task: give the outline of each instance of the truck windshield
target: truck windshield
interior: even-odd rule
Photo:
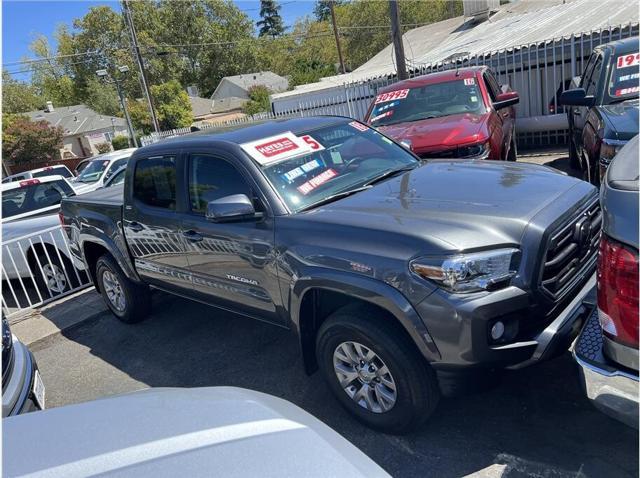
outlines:
[[[61,199],[75,195],[73,189],[65,182],[61,180],[41,183],[37,180],[25,180],[25,185],[2,192],[2,207],[3,219],[39,210],[60,204]]]
[[[99,180],[109,164],[109,160],[101,160],[97,159],[90,162],[82,171],[78,176],[77,179],[78,182],[87,183],[93,183]]]
[[[377,96],[372,110],[367,121],[370,125],[381,126],[465,113],[480,114],[486,112],[480,90],[474,78],[466,78],[384,93]]]
[[[614,59],[610,82],[609,83],[609,96],[615,100],[619,99],[623,99],[631,97],[637,97],[640,90],[640,74],[638,69],[640,64],[640,53],[633,53],[629,54],[621,55]]]
[[[354,121],[301,133],[286,133],[262,144],[252,142],[261,152],[272,156],[267,161],[262,158],[257,159],[266,177],[292,211],[300,211],[322,202],[328,198],[361,188],[377,178],[419,165],[419,161],[406,150],[378,132]],[[292,156],[291,153],[272,153],[273,150],[294,149],[299,147],[295,144],[301,144],[302,154]],[[245,151],[256,159],[256,151],[241,145]],[[286,159],[276,159],[279,154],[287,155]],[[288,145],[283,149],[282,144]]]

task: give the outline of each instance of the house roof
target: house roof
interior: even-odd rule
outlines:
[[[440,63],[454,56],[470,56],[498,51],[511,51],[522,45],[535,44],[557,38],[567,37],[622,24],[637,23],[639,17],[636,3],[617,0],[565,0],[522,0],[518,2],[503,5],[500,10],[487,21],[479,23],[461,16],[409,30],[403,36],[405,54],[409,67]],[[343,84],[396,73],[393,45],[389,45],[351,73],[322,78],[320,82],[297,86],[294,90],[272,95],[273,100],[334,88]]]
[[[208,115],[212,113],[212,100],[207,98],[189,96],[189,100],[191,104],[192,111],[194,118],[202,117]]]
[[[49,112],[41,110],[23,113],[33,121],[45,120],[53,126],[62,126],[65,136],[87,133],[115,126],[121,128],[127,127],[124,119],[100,114],[85,105],[81,104],[67,107],[55,107],[53,112]]]
[[[260,71],[262,72],[257,72],[225,77],[222,79],[211,96],[213,98],[220,87],[225,81],[229,82],[247,91],[252,87],[260,85],[267,87],[270,91],[282,91],[289,86],[282,87],[285,82],[287,86],[289,80],[270,71]]]
[[[213,100],[212,113],[220,113],[238,110],[243,108],[242,107],[249,101],[245,98],[231,97],[226,98],[222,98]]]

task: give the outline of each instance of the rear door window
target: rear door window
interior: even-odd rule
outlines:
[[[133,193],[134,197],[145,205],[172,210],[176,209],[176,159],[172,156],[166,156],[162,157],[154,157],[138,160],[136,164],[134,175]]]
[[[75,194],[71,187],[64,181],[55,181],[44,183],[33,183],[14,189],[9,190],[2,193],[2,207],[3,217],[6,218],[23,214],[54,206],[59,204],[63,198],[69,197]]]

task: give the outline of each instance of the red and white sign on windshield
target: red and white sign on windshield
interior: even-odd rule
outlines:
[[[312,191],[314,189],[336,176],[337,176],[337,172],[332,169],[328,169],[316,176],[310,180],[304,183],[297,188],[299,192],[305,195]]]
[[[617,58],[617,67],[618,69],[640,65],[640,53],[632,53],[634,54],[623,55]]]
[[[404,90],[399,90],[381,94],[376,97],[375,104],[377,104],[395,100],[403,99],[407,97],[409,93],[410,89],[402,89]]]
[[[278,135],[246,143],[240,145],[242,149],[261,165],[266,165],[296,156],[313,152],[325,148],[309,136],[298,137],[291,132],[285,132]]]

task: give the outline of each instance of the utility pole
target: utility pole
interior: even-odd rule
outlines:
[[[403,80],[408,79],[405,58],[399,15],[398,6],[398,0],[389,0],[391,23],[391,33],[394,46],[395,55],[397,68],[398,80]]]
[[[123,94],[118,75],[114,74],[110,75],[107,69],[96,70],[97,76],[106,83],[114,84],[115,85],[120,102],[125,118],[129,135],[129,142],[130,146],[138,147],[138,144],[135,133],[127,108],[125,98]],[[115,67],[115,69],[119,72],[119,75],[126,75],[129,71],[129,67],[125,65]]]
[[[160,132],[159,124],[157,119],[148,85],[145,68],[138,44],[136,31],[129,4],[129,0],[122,0],[123,15],[128,26],[130,34],[132,46],[132,50],[137,62],[140,71],[141,79],[141,84],[145,97],[147,101],[151,117],[155,132]]]
[[[346,70],[342,53],[341,47],[335,14],[334,7],[335,1],[331,0],[329,5],[330,7],[330,11],[331,15],[334,34],[340,63],[341,73],[345,74]]]

